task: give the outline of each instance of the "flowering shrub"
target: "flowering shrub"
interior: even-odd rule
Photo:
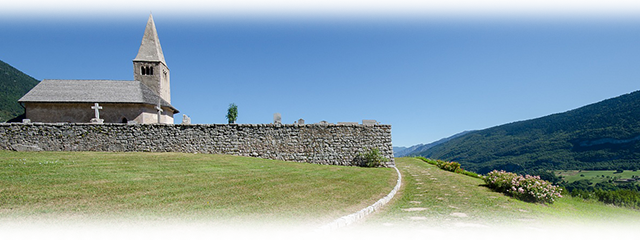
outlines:
[[[461,173],[464,171],[461,167],[461,164],[457,162],[445,162],[441,160],[437,160],[436,163],[437,161],[436,165],[440,168],[448,171],[457,173]]]
[[[544,180],[541,180],[539,176],[532,176],[528,175],[524,176],[504,171],[500,171],[494,170],[486,175],[484,179],[488,186],[496,191],[505,193],[517,199],[530,202],[553,203],[556,199],[561,197],[561,189]]]

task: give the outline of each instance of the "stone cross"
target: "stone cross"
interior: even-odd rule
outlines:
[[[191,124],[191,120],[187,115],[183,114],[183,117],[181,125],[182,124]]]
[[[275,113],[273,117],[274,124],[279,124],[283,123],[281,121],[281,114],[279,113]]]
[[[158,105],[154,108],[159,112],[157,113],[158,117],[157,116],[158,123],[161,123],[161,118],[163,110],[162,109],[160,105]]]
[[[90,107],[95,110],[95,119],[100,119],[99,112],[100,109],[104,109],[103,108],[101,105],[100,107],[98,103],[95,103],[94,106]]]

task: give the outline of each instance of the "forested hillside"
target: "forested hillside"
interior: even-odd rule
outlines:
[[[632,169],[640,167],[640,91],[631,93],[566,112],[530,120],[512,123],[469,133],[463,136],[425,150],[416,154],[426,157],[459,162],[468,170],[484,173],[497,169],[526,173],[532,173],[541,170],[562,169]]]
[[[4,62],[0,60],[0,122],[4,122],[24,113],[24,110],[17,101],[20,98],[36,85],[39,81],[27,75]]]
[[[453,139],[463,136],[468,133],[473,132],[471,131],[463,131],[465,132],[458,133],[446,138],[444,138],[434,142],[426,144],[420,144],[409,147],[394,147],[394,157],[399,157],[410,156],[419,155],[416,153],[420,153],[425,151],[428,149],[438,145],[441,144],[445,143]]]

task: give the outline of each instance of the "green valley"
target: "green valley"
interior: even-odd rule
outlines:
[[[640,172],[636,171],[624,171],[620,173],[610,170],[591,171],[571,170],[563,170],[559,171],[556,171],[556,175],[561,176],[565,182],[570,183],[581,180],[588,180],[595,184],[596,183],[606,182],[618,180],[623,179],[630,179],[640,177]]]

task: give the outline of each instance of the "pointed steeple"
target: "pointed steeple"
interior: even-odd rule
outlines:
[[[166,65],[166,64],[162,50],[159,40],[155,25],[152,15],[150,14],[146,27],[142,41],[140,46],[139,51],[134,61],[151,61],[155,62],[159,61]]]
[[[133,61],[133,68],[134,80],[139,81],[148,87],[169,104],[171,100],[170,95],[170,71],[165,61],[152,15],[150,14],[138,53],[136,57]]]

